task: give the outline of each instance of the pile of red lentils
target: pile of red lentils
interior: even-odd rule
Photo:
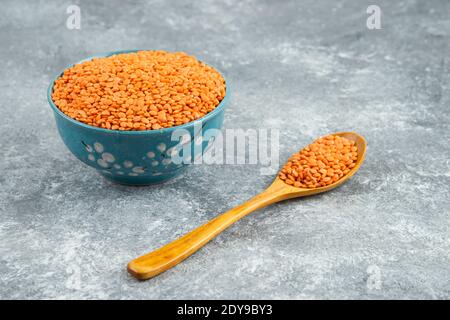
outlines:
[[[202,117],[216,108],[225,96],[226,90],[225,80],[217,70],[184,53],[171,53],[163,51],[140,51],[133,53],[119,54],[103,58],[98,58],[78,64],[64,71],[63,75],[55,81],[52,98],[57,107],[68,116],[89,125],[114,130],[155,130],[184,124]]]
[[[355,165],[358,158],[355,142],[340,136],[329,135],[318,139],[308,146],[292,156],[279,173],[279,178],[289,185],[302,188],[315,188],[327,186],[337,181],[350,172]]]

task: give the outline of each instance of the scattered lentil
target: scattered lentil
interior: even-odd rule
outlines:
[[[226,88],[224,79],[219,72],[213,68],[182,52],[172,53],[161,51],[140,51],[133,53],[119,54],[103,58],[95,58],[89,61],[83,62],[65,70],[61,77],[56,80],[53,89],[52,98],[57,107],[69,117],[90,125],[113,130],[155,130],[184,124],[202,117],[216,108],[225,96]]]
[[[356,165],[357,157],[357,149],[355,142],[340,136],[329,135],[318,139],[311,144],[292,156],[279,173],[279,178],[287,184],[303,188],[316,188],[329,185],[337,181],[350,172],[351,169]]]

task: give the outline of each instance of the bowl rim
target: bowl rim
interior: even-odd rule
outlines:
[[[53,78],[48,87],[47,92],[47,100],[50,106],[55,113],[72,123],[79,126],[92,130],[104,133],[130,135],[138,135],[161,134],[173,131],[179,129],[185,129],[193,126],[196,124],[200,124],[208,120],[224,109],[227,104],[230,93],[230,89],[227,81],[222,72],[220,72],[215,66],[214,69],[221,74],[225,81],[226,89],[225,95],[221,102],[213,110],[202,117],[188,123],[176,126],[154,130],[116,130],[106,129],[86,124],[70,117],[63,112],[56,106],[51,97],[55,81],[63,74],[65,70],[74,66],[75,65],[97,58],[107,57],[119,54],[143,51],[153,51],[155,50],[141,49],[131,49],[129,50],[122,50],[96,54],[91,55],[75,63],[73,63],[67,66]],[[212,65],[207,64],[208,66]]]

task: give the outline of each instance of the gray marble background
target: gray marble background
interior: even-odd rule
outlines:
[[[450,298],[450,127],[450,1],[355,1],[293,1],[117,1],[6,1],[0,3],[0,109],[0,298],[127,299],[221,298],[225,299],[406,298]],[[359,173],[341,188],[319,196],[280,203],[254,213],[236,224],[184,263],[152,280],[138,283],[124,269],[130,259],[166,243],[258,193],[268,185],[273,177],[259,175],[259,165],[194,166],[182,177],[158,186],[137,188],[112,184],[74,158],[60,140],[45,94],[50,79],[64,66],[95,53],[134,48],[187,51],[223,71],[234,91],[224,124],[226,128],[272,128],[280,130],[280,162],[316,137],[335,131],[354,130],[368,138],[368,156]],[[374,3],[382,7],[382,30],[367,30],[367,6]],[[66,29],[66,8],[73,3],[81,7],[81,30]]]

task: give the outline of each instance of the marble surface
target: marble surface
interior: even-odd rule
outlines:
[[[309,299],[450,298],[450,108],[450,2],[444,1],[375,1],[382,11],[382,30],[368,30],[366,9],[374,1],[235,1],[73,1],[2,1],[0,23],[0,102],[2,117],[0,132],[0,298],[121,299]],[[65,66],[94,53],[135,48],[187,51],[223,71],[234,91],[225,119],[224,128],[280,130],[280,162],[319,135],[349,129],[363,134],[368,140],[368,155],[359,173],[341,188],[323,195],[276,204],[244,218],[182,264],[152,280],[138,283],[124,270],[128,261],[185,233],[263,190],[274,177],[260,174],[261,165],[204,165],[191,167],[184,176],[158,186],[136,188],[112,184],[74,158],[61,142],[45,95],[50,79]],[[81,30],[71,30],[66,27],[67,7],[77,3],[81,10]]]

